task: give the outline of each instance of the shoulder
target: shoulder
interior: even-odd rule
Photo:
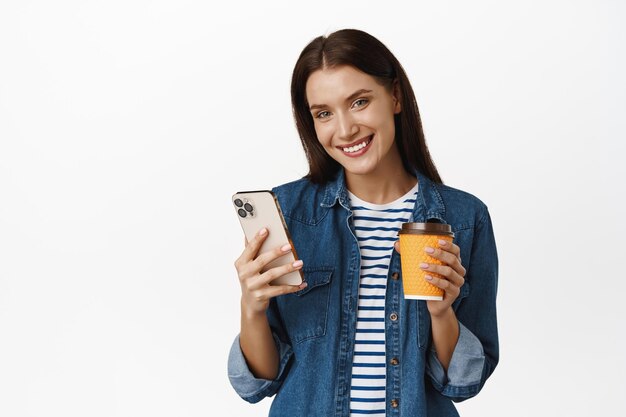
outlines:
[[[273,188],[272,190],[276,195],[281,205],[281,208],[286,209],[297,205],[303,199],[308,200],[315,196],[321,192],[320,186],[312,183],[305,177],[279,185]]]
[[[325,186],[312,183],[308,178],[304,177],[297,180],[282,184],[277,186],[272,189],[278,200],[284,216],[294,220],[298,220],[305,223],[317,223],[321,214],[319,209],[325,195]]]
[[[436,184],[437,189],[443,201],[449,221],[467,226],[474,226],[483,222],[488,214],[488,208],[484,201],[475,195],[469,192],[443,184]]]

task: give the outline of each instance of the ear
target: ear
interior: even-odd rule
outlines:
[[[392,92],[394,107],[394,114],[399,114],[401,111],[401,94],[398,81],[397,79],[393,81],[392,86]]]

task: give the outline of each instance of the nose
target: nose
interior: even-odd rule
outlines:
[[[337,118],[338,122],[338,131],[337,129],[339,139],[348,141],[352,139],[354,135],[358,133],[359,129],[357,124],[353,118],[353,117],[349,112],[341,115]]]

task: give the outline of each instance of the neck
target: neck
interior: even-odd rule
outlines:
[[[408,192],[417,182],[416,178],[407,172],[404,168],[401,160],[382,166],[380,166],[373,172],[365,174],[356,174],[345,171],[346,184],[349,191],[362,200],[375,204],[385,204],[396,200]]]

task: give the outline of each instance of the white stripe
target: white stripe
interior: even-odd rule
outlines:
[[[357,314],[357,318],[384,318],[385,316],[384,311],[377,311],[363,310],[359,310]]]
[[[360,352],[385,352],[385,345],[363,344],[355,344],[355,351]],[[354,359],[355,362],[370,363],[379,363],[377,362],[369,362],[361,361],[362,356],[357,355]],[[385,357],[381,356],[379,362],[384,363],[385,361]]]
[[[370,387],[381,386],[385,386],[385,379],[368,379],[356,378],[352,377],[351,380],[353,386],[361,386]],[[385,397],[385,390],[365,391],[363,390],[359,392],[367,392],[368,395],[374,392],[377,393],[374,397]]]
[[[356,336],[356,340],[382,340],[383,334],[373,333],[357,333]]]
[[[386,289],[382,288],[359,288],[359,295],[372,296],[384,296],[385,294]],[[381,304],[384,305],[384,303]]]

